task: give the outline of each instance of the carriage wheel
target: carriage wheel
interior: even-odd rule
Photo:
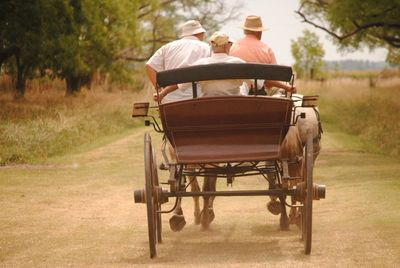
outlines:
[[[159,186],[159,182],[157,168],[156,156],[154,146],[152,149],[152,157],[153,161],[152,162],[153,182],[153,186]],[[162,230],[161,213],[156,213],[156,217],[157,237],[157,241],[158,243],[162,243]],[[161,202],[158,201],[160,200],[156,200],[156,207],[155,205],[156,211],[161,211]]]
[[[159,204],[154,193],[154,187],[158,185],[158,179],[157,174],[158,173],[154,172],[156,164],[154,161],[155,159],[152,148],[150,135],[147,133],[145,133],[144,144],[144,150],[145,172],[145,191],[147,212],[148,226],[149,243],[150,249],[150,257],[152,258],[157,255],[156,249],[156,245],[158,236],[157,232],[159,228],[157,223],[159,218],[157,215],[158,213],[156,212],[159,206]]]
[[[305,254],[311,254],[312,229],[312,217],[313,195],[313,143],[312,132],[310,128],[307,132],[307,140],[305,152],[305,162],[303,172],[303,177],[305,182],[305,186],[306,190],[302,209],[301,208],[302,224],[302,239],[304,240]]]

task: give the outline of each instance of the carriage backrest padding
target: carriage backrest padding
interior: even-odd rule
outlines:
[[[231,79],[253,79],[274,80],[288,82],[292,80],[293,75],[292,68],[288,66],[263,64],[241,63],[217,63],[215,64],[200,65],[182,68],[173,69],[161,72],[157,72],[156,79],[159,87],[163,87],[171,85],[196,81]]]
[[[165,134],[175,149],[177,162],[186,164],[197,163],[256,161],[277,159],[279,155],[280,145],[290,125],[292,106],[292,101],[288,99],[282,99],[267,97],[239,96],[214,97],[194,99],[164,104],[160,105],[160,114]]]

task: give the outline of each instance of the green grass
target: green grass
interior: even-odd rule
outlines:
[[[135,126],[139,122],[130,118],[132,103],[139,95],[126,91],[105,92],[101,91],[84,91],[76,97],[65,98],[62,91],[50,90],[43,92],[33,90],[27,93],[25,100],[19,101],[13,101],[11,94],[1,94],[0,102],[0,165],[16,163],[35,163],[44,161],[51,157],[58,156],[74,151],[82,145],[88,145],[101,138],[125,132]]]

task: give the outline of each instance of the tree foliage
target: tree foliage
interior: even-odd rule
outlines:
[[[134,46],[130,46],[121,51],[118,58],[134,61],[145,61],[160,47],[166,43],[179,38],[179,28],[180,24],[187,20],[192,19],[200,21],[203,26],[209,33],[219,29],[221,24],[237,18],[240,14],[239,12],[243,4],[238,2],[230,8],[227,7],[228,0],[143,0],[139,2],[137,15],[138,23],[137,31],[138,43]]]
[[[381,0],[377,1],[371,0],[300,0],[301,5],[297,13],[302,17],[303,21],[316,27],[330,34],[338,43],[343,48],[358,48],[363,45],[365,45],[372,49],[379,47],[387,47],[390,51],[388,60],[390,61],[390,55],[398,55],[400,47],[400,0]]]
[[[114,80],[124,80],[131,71],[129,67],[129,61],[143,61],[147,59],[162,45],[178,37],[177,26],[186,19],[197,19],[204,22],[204,26],[208,29],[216,28],[222,22],[237,16],[237,7],[226,13],[222,12],[226,9],[225,0],[82,0],[1,0],[0,5],[0,67],[5,65],[5,70],[16,77],[16,88],[19,96],[23,96],[25,89],[25,80],[37,76],[44,76],[57,77],[67,80],[67,95],[79,90],[82,85],[90,85],[91,78],[95,72],[102,75],[111,74]]]
[[[314,33],[308,30],[303,31],[303,36],[291,41],[291,50],[293,57],[295,60],[294,68],[296,73],[298,77],[302,77],[308,79],[313,79],[317,77],[321,74],[321,69],[323,66],[323,59],[325,52],[322,45],[319,41],[318,36]]]

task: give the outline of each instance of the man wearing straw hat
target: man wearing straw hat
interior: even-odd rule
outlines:
[[[230,55],[240,58],[249,63],[277,64],[277,62],[273,50],[266,44],[261,41],[263,31],[267,30],[263,25],[260,17],[258,16],[251,15],[247,17],[245,23],[242,27],[244,31],[245,37],[241,39],[234,43],[230,51]],[[278,81],[265,81],[264,84],[267,88],[276,87],[281,88],[289,92],[296,92],[296,88],[283,83]]]
[[[196,61],[193,65],[200,65],[218,63],[245,63],[245,61],[239,58],[232,56],[228,55],[233,42],[228,35],[221,31],[217,31],[209,39],[212,51],[212,55],[209,57],[200,59]],[[201,81],[199,82],[201,89],[202,95],[203,97],[212,96],[235,95],[240,95],[240,88],[245,80],[241,79],[226,79],[224,80]]]
[[[156,86],[156,72],[185,67],[189,66],[194,62],[201,58],[208,57],[210,54],[210,48],[206,43],[202,42],[206,32],[200,23],[195,20],[189,20],[182,25],[181,30],[181,39],[166,44],[156,51],[154,55],[150,58],[146,64],[146,69],[149,79],[155,88]],[[186,84],[168,86],[160,91],[172,92],[164,97],[163,103],[177,101],[192,98],[192,93],[191,84],[186,83]],[[175,209],[174,214],[170,219],[170,226],[173,231],[178,231],[182,229],[186,223],[179,200]],[[168,147],[172,162],[176,162],[175,150],[168,141]],[[194,182],[191,183],[192,191],[196,188],[199,192],[199,186],[195,177],[189,176],[189,180]],[[198,207],[198,197],[194,197],[196,207]],[[200,212],[196,210],[195,212],[199,218]],[[157,99],[157,94],[154,95],[155,99]]]
[[[192,66],[197,65],[201,65],[217,63],[245,63],[245,61],[239,58],[228,55],[233,42],[228,35],[222,32],[217,31],[209,39],[211,47],[212,53],[210,57],[202,58],[193,63]],[[202,97],[212,96],[235,95],[240,95],[240,88],[245,80],[241,79],[233,79],[227,80],[199,81]],[[159,92],[159,97],[161,101],[165,96],[175,90],[174,88],[165,88]]]
[[[154,55],[149,59],[146,65],[147,74],[154,87],[156,87],[156,72],[185,67],[189,66],[194,62],[201,58],[208,57],[210,53],[210,48],[206,43],[202,42],[206,31],[198,21],[193,20],[189,20],[182,25],[181,30],[181,39],[166,44],[156,51]],[[184,84],[180,85],[170,86],[172,88],[177,89],[164,98],[163,102],[169,102],[192,98],[192,91],[189,84]]]

